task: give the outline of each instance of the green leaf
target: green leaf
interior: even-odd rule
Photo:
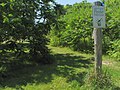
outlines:
[[[0,5],[3,7],[7,4],[5,3],[1,3]]]
[[[16,0],[10,0],[10,2],[14,2]]]
[[[3,20],[3,23],[8,23],[9,22],[9,18],[8,18],[5,16]]]
[[[7,16],[11,17],[14,15],[10,14]]]

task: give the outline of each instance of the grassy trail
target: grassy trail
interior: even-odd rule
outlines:
[[[25,64],[19,65],[16,67],[13,66],[13,68],[11,70],[7,71],[7,74],[4,80],[0,81],[0,90],[84,90],[84,89],[80,87],[84,84],[84,78],[86,75],[93,67],[94,66],[93,55],[78,53],[80,52],[74,52],[67,48],[53,47],[49,46],[56,62],[54,64],[50,65],[42,65],[29,63]],[[103,65],[104,69],[107,69],[110,73],[111,74],[114,81],[117,86],[120,86],[120,71],[119,73],[120,67],[120,62],[110,61],[109,59],[109,64],[108,64],[108,60],[105,58],[103,58],[107,60],[107,61],[104,61]],[[1,71],[4,67],[1,67]]]

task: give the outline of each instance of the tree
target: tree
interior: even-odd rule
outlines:
[[[65,15],[61,15],[59,21],[63,22],[61,23],[63,24],[59,24],[59,30],[54,29],[54,32],[57,32],[53,35],[54,36],[52,37],[57,36],[56,39],[57,39],[55,42],[58,40],[57,38],[57,37],[59,38],[60,42],[59,40],[59,45],[63,46],[67,46],[73,49],[74,50],[83,51],[87,52],[92,50],[92,40],[91,35],[92,31],[91,26],[92,22],[91,13],[92,15],[91,9],[92,5],[91,4],[84,1],[85,2],[77,3],[75,4],[71,6],[72,5],[68,5],[64,7],[65,12],[66,11]],[[54,37],[53,39],[55,39]]]
[[[59,23],[59,29],[53,29],[50,34],[51,36],[51,44],[55,46],[60,46],[58,45],[70,47],[71,49],[79,51],[92,52],[93,52],[93,41],[91,37],[92,37],[93,28],[92,23],[92,4],[85,1],[84,2],[73,4],[75,5],[68,5],[64,6],[64,10],[67,12],[65,14],[60,16],[59,21],[63,24]],[[113,49],[112,50],[111,50],[111,46],[113,48],[114,45],[113,44],[114,40],[116,42],[120,42],[118,41],[120,38],[120,26],[119,28],[120,22],[120,16],[119,18],[120,12],[120,4],[119,0],[110,0],[112,1],[106,0],[101,0],[104,1],[106,12],[106,28],[102,30],[103,34],[103,43],[102,41],[103,50],[102,50],[104,54],[107,54],[109,50],[111,51],[115,51]],[[117,50],[119,54],[119,52],[119,47],[115,50],[116,52]],[[120,55],[118,54],[117,56],[115,53],[114,57],[116,55],[117,57]],[[118,46],[120,45],[116,45]]]
[[[5,42],[7,45],[7,49],[6,47],[7,51],[9,46],[9,49],[15,51],[13,52],[18,52],[20,53],[26,51],[23,49],[27,48],[29,52],[30,56],[30,58],[34,58],[35,59],[39,62],[46,63],[50,63],[49,59],[49,51],[47,47],[46,47],[48,40],[46,37],[51,28],[51,24],[54,24],[57,20],[57,13],[59,10],[59,8],[57,4],[52,0],[4,0],[0,1],[0,8],[1,12],[0,17],[1,17],[0,24],[0,41],[1,43]],[[25,42],[27,42],[27,45],[24,45]]]

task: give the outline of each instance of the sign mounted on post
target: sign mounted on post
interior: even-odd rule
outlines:
[[[93,27],[96,28],[105,28],[105,11],[104,6],[93,6]]]

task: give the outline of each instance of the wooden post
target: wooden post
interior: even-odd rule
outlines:
[[[102,29],[94,28],[94,45],[95,59],[95,73],[100,73],[102,69]]]
[[[101,74],[102,68],[102,29],[100,28],[94,28],[93,33],[94,42],[94,46],[95,60],[95,73],[97,76],[100,72]],[[96,7],[97,6],[101,6],[101,2],[98,1],[94,3]]]

